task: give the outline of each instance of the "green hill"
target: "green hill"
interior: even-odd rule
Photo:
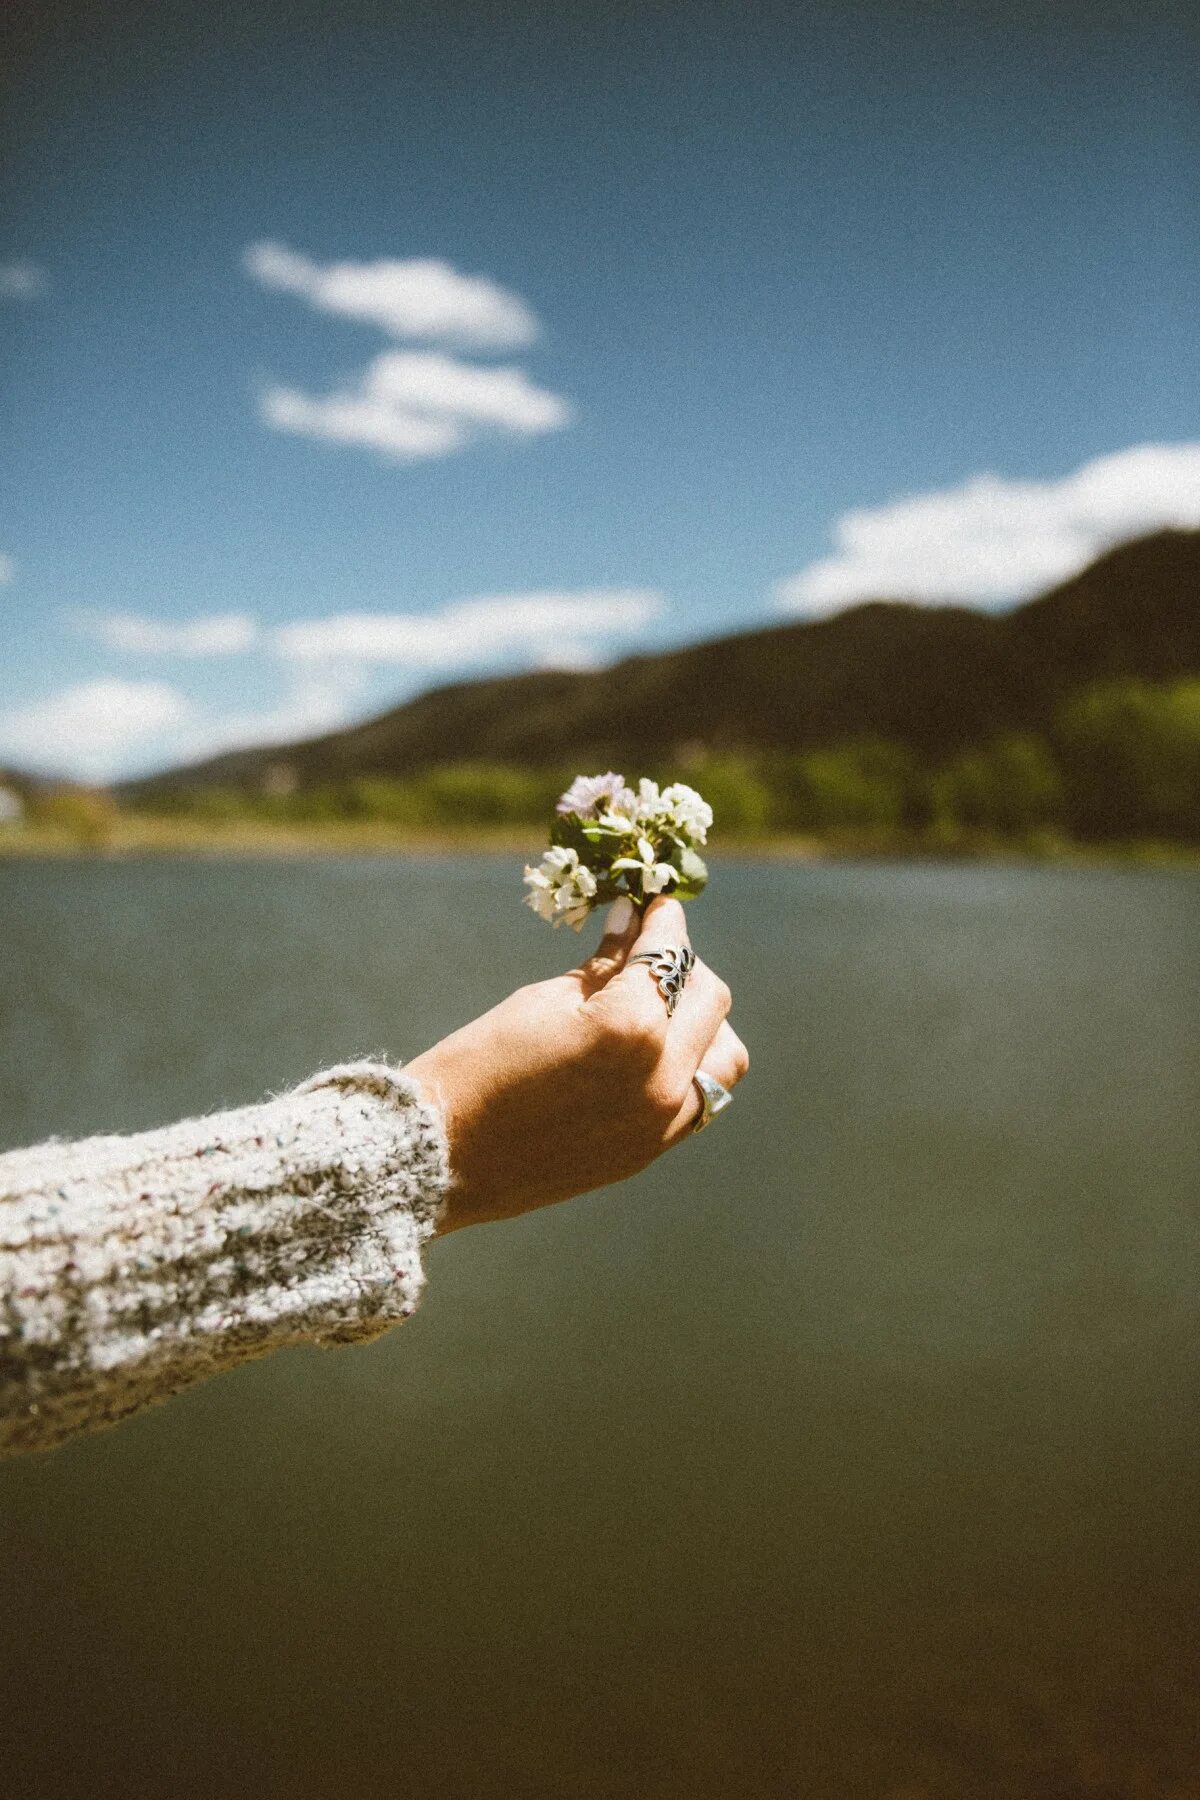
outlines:
[[[1166,531],[1114,548],[1070,581],[1004,614],[876,600],[821,621],[788,623],[626,661],[588,673],[542,672],[442,686],[363,724],[299,743],[237,752],[127,785],[122,797],[143,802],[204,788],[260,790],[283,769],[301,790],[360,776],[406,776],[436,764],[480,760],[530,766],[665,767],[683,751],[802,751],[864,738],[888,739],[934,762],[1003,732],[1042,727],[1062,697],[1107,676],[1137,676],[1160,682],[1200,673],[1200,531]]]

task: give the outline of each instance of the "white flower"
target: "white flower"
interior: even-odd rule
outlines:
[[[678,880],[678,873],[671,864],[656,862],[642,873],[642,891],[647,894],[656,894],[663,891],[670,883]]]
[[[526,902],[543,920],[552,921],[556,910],[553,886],[542,869],[526,865],[524,872],[524,882],[529,890],[525,896]]]
[[[597,887],[595,876],[587,866],[580,863],[578,853],[574,848],[550,846],[538,867],[527,865],[524,871],[524,880],[527,887],[526,903],[542,918],[556,925],[565,922],[578,931],[588,915]]]
[[[608,803],[608,809],[631,817],[636,798],[626,786],[623,775],[611,772],[594,776],[578,776],[558,800],[555,811],[560,815],[574,814],[582,818],[592,818],[601,814],[603,801]]]
[[[595,823],[609,835],[626,836],[635,824],[634,813],[636,806],[636,798],[630,793],[628,797],[629,811],[622,811],[615,804],[613,808],[603,810],[598,814]]]
[[[712,809],[697,791],[686,784],[676,783],[663,790],[660,799],[663,808],[675,822],[682,836],[690,842],[705,845],[707,832],[713,821]]]
[[[660,791],[656,783],[644,778],[639,783],[636,816],[638,824],[644,828],[671,835],[688,844],[701,845],[705,843],[707,832],[712,823],[712,810],[696,790],[682,783],[675,783]]]
[[[629,871],[631,887],[635,877],[639,880],[643,895],[660,893],[671,883],[678,880],[679,873],[671,864],[657,860],[654,846],[646,836],[640,834],[636,842],[636,855],[630,854],[615,860],[612,866],[614,872]]]
[[[659,818],[662,808],[662,801],[657,783],[643,776],[639,781],[635,818],[640,822],[651,822]]]
[[[525,866],[526,902],[542,919],[580,929],[595,904],[626,892],[640,905],[671,888],[690,898],[701,891],[707,877],[695,846],[705,844],[713,813],[698,791],[680,782],[661,790],[656,782],[643,777],[634,793],[615,772],[576,778],[557,803],[557,814],[568,822],[554,832],[575,840],[573,845],[552,844],[538,865]]]

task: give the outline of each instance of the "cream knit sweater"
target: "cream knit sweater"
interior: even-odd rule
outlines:
[[[447,1177],[447,1153],[440,1119],[406,1075],[381,1063],[361,1062],[329,1069],[272,1101],[135,1136],[109,1136],[0,1154],[0,1453],[46,1449],[79,1432],[115,1421],[200,1379],[281,1346],[303,1342],[337,1344],[370,1339],[413,1312],[423,1287],[422,1246],[434,1232]]]

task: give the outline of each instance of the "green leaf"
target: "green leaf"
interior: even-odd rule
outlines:
[[[687,846],[681,846],[672,851],[670,860],[680,873],[680,879],[671,890],[678,899],[695,898],[703,891],[708,879],[707,865],[695,850]]]
[[[590,843],[585,831],[584,825],[577,814],[556,815],[551,826],[550,841],[552,845],[576,849],[582,856],[590,847]]]

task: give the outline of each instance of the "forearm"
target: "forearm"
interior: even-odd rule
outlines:
[[[80,1431],[117,1420],[202,1378],[283,1345],[301,1342],[341,1343],[372,1338],[414,1310],[423,1286],[422,1246],[433,1233],[446,1183],[446,1151],[440,1118],[405,1074],[379,1064],[360,1063],[328,1071],[275,1100],[133,1137],[104,1137],[0,1155],[0,1452],[45,1449]]]

